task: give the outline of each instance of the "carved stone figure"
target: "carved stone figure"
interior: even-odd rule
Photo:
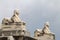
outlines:
[[[2,24],[8,25],[11,21],[12,22],[10,19],[6,18],[5,17],[2,21]]]
[[[20,17],[19,19],[19,14],[18,10],[14,10],[14,13],[12,17],[10,18],[12,19],[5,18],[2,20],[2,24],[9,25],[7,24],[16,23],[22,22],[21,21]]]
[[[50,33],[49,26],[49,22],[47,22],[44,24],[44,28],[43,29],[39,29],[35,30],[34,34],[34,38],[38,40],[55,40],[55,34],[51,32]]]
[[[38,37],[43,35],[42,29],[37,29],[34,33],[34,37]]]
[[[14,10],[14,14],[11,18],[12,22],[20,22],[22,20],[19,18],[19,14],[18,10]]]
[[[44,28],[42,29],[38,29],[34,32],[34,36],[37,37],[41,36],[46,33],[48,34],[51,33],[49,29],[49,22],[47,22],[44,24]]]
[[[42,31],[44,32],[42,33],[50,33],[49,26],[49,22],[46,22],[44,25],[44,27]]]

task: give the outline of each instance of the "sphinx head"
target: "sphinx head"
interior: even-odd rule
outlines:
[[[14,12],[14,14],[19,15],[19,9],[15,9]]]
[[[44,25],[44,26],[49,27],[50,23],[49,25],[49,22],[46,22]]]

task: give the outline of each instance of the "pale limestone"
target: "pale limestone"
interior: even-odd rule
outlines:
[[[35,30],[34,34],[34,38],[38,40],[55,40],[55,34],[52,33],[49,29],[49,22],[47,22],[44,24],[44,28],[43,29],[39,29]]]

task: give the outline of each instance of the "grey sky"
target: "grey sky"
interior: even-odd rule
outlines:
[[[26,25],[28,30],[30,31],[33,36],[33,32],[35,31],[35,29],[39,28],[43,28],[44,23],[47,21],[51,22],[50,23],[50,27],[51,31],[55,33],[56,35],[56,40],[59,40],[60,36],[60,31],[59,33],[60,27],[60,0],[0,0],[0,23],[4,17],[11,17],[12,14],[13,16],[13,10],[17,8],[18,9],[20,10],[20,18],[25,21],[27,25]]]

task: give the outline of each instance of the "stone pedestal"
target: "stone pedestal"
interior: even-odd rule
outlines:
[[[39,40],[55,40],[55,35],[53,34],[45,34],[37,37],[33,37],[36,39]]]

